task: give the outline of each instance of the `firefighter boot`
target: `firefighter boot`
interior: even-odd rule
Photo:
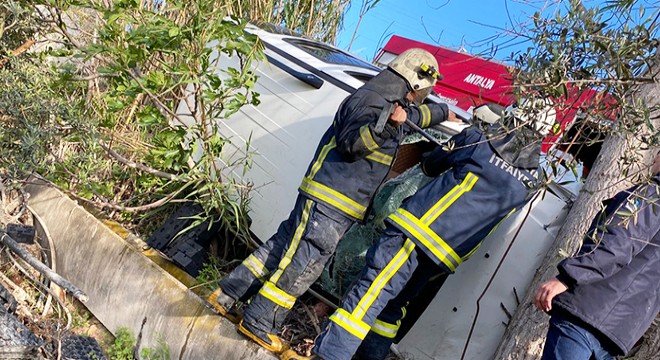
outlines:
[[[313,354],[310,356],[299,355],[297,352],[292,349],[290,349],[283,352],[280,356],[280,360],[323,360],[322,358],[315,354]]]
[[[264,331],[260,330],[241,320],[238,329],[238,331],[252,340],[262,347],[274,353],[279,354],[287,350],[288,350],[288,345],[277,335],[268,333]]]
[[[221,288],[217,288],[207,299],[208,303],[210,303],[215,310],[222,316],[226,318],[234,324],[238,324],[242,319],[242,315],[236,311],[236,307],[234,306],[237,301],[222,292]]]

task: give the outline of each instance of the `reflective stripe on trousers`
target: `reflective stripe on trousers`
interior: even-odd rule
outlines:
[[[277,266],[263,284],[245,310],[244,315],[244,321],[256,328],[269,333],[278,333],[288,311],[294,306],[297,297],[303,294],[320,275],[325,265],[333,253],[339,241],[355,221],[327,206],[301,196],[296,204],[296,211],[295,221],[290,223],[285,234],[280,238],[288,238],[281,252]]]
[[[291,263],[293,257],[297,250],[307,226],[312,207],[315,203],[311,200],[307,199],[305,202],[301,217],[284,255],[280,261],[277,269],[269,279],[267,280],[259,291],[259,295],[263,296],[275,304],[287,309],[291,309],[295,303],[296,297],[289,294],[285,291],[277,287],[277,283],[280,278],[286,269]]]
[[[345,296],[339,309],[330,317],[330,321],[326,329],[318,338],[316,342],[315,352],[326,360],[349,360],[370,331],[373,331],[376,318],[381,312],[389,301],[402,290],[418,265],[418,254],[415,250],[415,244],[394,228],[388,228],[377,244],[370,248],[367,257],[367,265],[362,276],[353,286]],[[385,322],[381,322],[376,328],[384,327],[392,334],[396,333],[394,327],[388,327]]]
[[[301,222],[305,205],[309,200],[302,196],[298,196],[294,208],[291,212],[288,219],[284,221],[280,224],[276,233],[267,241],[260,246],[251,254],[237,267],[233,271],[220,281],[220,286],[224,293],[237,300],[246,301],[256,294],[273,271],[275,271],[280,263],[285,249],[291,241],[294,232],[300,222]]]

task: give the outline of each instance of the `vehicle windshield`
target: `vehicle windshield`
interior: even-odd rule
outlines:
[[[355,66],[372,70],[380,71],[381,69],[374,65],[353,56],[347,53],[335,48],[319,43],[301,39],[285,39],[285,41],[303,50],[309,54],[324,62],[334,64]]]

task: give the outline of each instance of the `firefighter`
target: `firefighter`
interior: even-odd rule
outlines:
[[[325,329],[315,341],[314,357],[329,360],[349,360],[358,349],[359,359],[385,359],[405,313],[405,305],[415,297],[430,278],[445,273],[450,274],[477,249],[482,241],[495,227],[529,200],[538,184],[537,177],[542,140],[555,123],[555,110],[544,101],[529,101],[519,108],[503,108],[494,104],[485,105],[475,109],[475,116],[502,117],[502,121],[483,132],[476,126],[469,127],[449,140],[445,146],[436,148],[421,164],[424,173],[435,178],[411,197],[404,201],[400,208],[388,217],[384,233],[376,244],[369,249],[361,276],[343,298],[340,308],[331,316]],[[290,350],[283,354],[282,360],[304,359]]]
[[[339,241],[353,223],[364,219],[374,194],[390,170],[400,141],[411,130],[404,124],[407,119],[424,128],[447,120],[458,121],[445,104],[421,104],[439,79],[438,64],[433,55],[423,49],[410,49],[395,58],[389,67],[344,100],[337,111],[333,122],[323,136],[299,188],[299,194],[289,218],[280,224],[277,233],[245,259],[240,265],[220,282],[220,287],[208,299],[220,314],[239,324],[239,331],[266,349],[278,353],[286,349],[286,345],[277,335],[286,316],[296,301],[320,275],[326,263],[334,252]],[[242,320],[235,310],[235,302],[251,300],[244,312]],[[379,119],[387,120],[380,129]]]

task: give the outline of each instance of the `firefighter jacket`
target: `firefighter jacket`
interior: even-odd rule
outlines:
[[[578,255],[564,260],[558,265],[559,273],[558,277],[569,289],[553,299],[553,311],[561,311],[579,319],[609,339],[618,349],[621,355],[627,354],[649,327],[660,311],[660,199],[660,174],[656,174],[651,182],[622,192],[613,197],[602,213],[595,218]]]
[[[405,124],[397,128],[389,124],[380,132],[376,132],[376,125],[382,111],[395,102],[406,104],[405,96],[409,90],[405,80],[389,70],[385,70],[344,100],[337,111],[333,123],[324,134],[299,189],[302,195],[325,204],[356,220],[363,220],[371,203],[371,199],[391,168],[400,142],[404,136],[412,130]],[[406,109],[408,120],[423,128],[437,124],[447,119],[448,109],[445,104],[429,104],[417,107],[409,105]]]
[[[526,203],[532,194],[537,182],[538,162],[534,168],[517,167],[508,163],[499,156],[482,131],[473,126],[452,137],[445,146],[436,148],[422,163],[422,169],[425,174],[436,177],[411,197],[406,200],[399,209],[388,217],[387,221],[405,234],[440,267],[447,273],[451,273],[478,248],[482,241],[499,223]],[[514,139],[516,134],[510,134],[507,138]]]

